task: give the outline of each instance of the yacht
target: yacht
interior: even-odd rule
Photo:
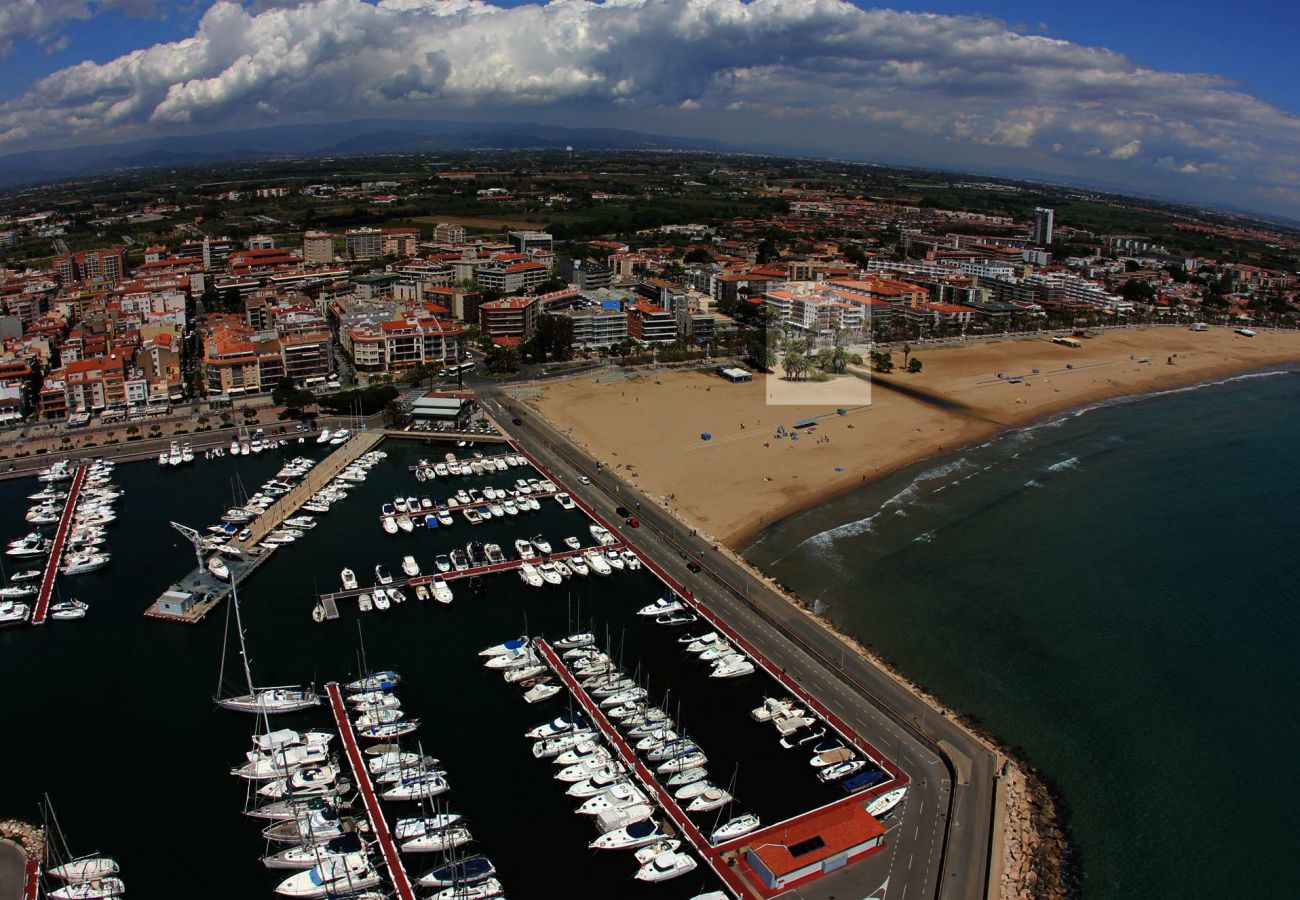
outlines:
[[[598,575],[607,576],[611,574],[612,570],[604,556],[594,549],[589,549],[582,555],[590,569]]]
[[[332,766],[310,767],[295,771],[289,776],[274,780],[259,788],[257,792],[260,796],[278,800],[293,796],[299,797],[322,793],[333,788],[338,779],[338,771]]]
[[[401,683],[401,677],[397,672],[390,670],[383,671],[373,672],[345,685],[344,690],[350,694],[357,694],[376,691],[391,691]]]
[[[608,545],[616,543],[616,540],[610,532],[602,526],[593,523],[589,528],[592,537],[601,545]]]
[[[653,603],[640,608],[637,615],[646,616],[656,616],[681,610],[683,606],[680,600],[674,596],[666,596],[658,599]]]
[[[739,653],[731,657],[725,657],[716,661],[709,677],[721,679],[740,677],[755,672],[755,665]]]
[[[867,764],[866,760],[855,758],[841,761],[820,769],[817,773],[818,779],[824,783],[829,783],[840,780],[856,773]]]
[[[440,575],[435,575],[430,582],[430,588],[434,599],[441,603],[448,604],[452,602],[454,598],[451,589]]]
[[[330,429],[326,428],[321,431],[316,442],[319,444],[326,444],[330,442],[332,435]]]
[[[409,555],[403,557],[402,566],[403,573],[410,577],[417,577],[420,573],[420,568],[413,556]]]
[[[575,505],[574,501],[568,493],[561,492],[555,495],[556,502],[564,509],[573,509]]]
[[[71,575],[87,573],[99,570],[109,563],[110,557],[105,553],[88,553],[74,555],[66,560],[59,571],[66,575]]]
[[[732,800],[732,796],[725,790],[710,786],[697,794],[686,807],[688,812],[706,812],[718,809]]]
[[[744,814],[728,821],[715,829],[710,837],[710,841],[715,845],[736,839],[757,830],[760,826],[759,817],[753,814]]]
[[[57,900],[107,900],[120,897],[124,892],[125,888],[124,883],[120,878],[112,877],[94,879],[87,881],[72,882],[49,892],[48,896]]]
[[[554,562],[547,561],[542,563],[536,567],[538,573],[543,580],[548,584],[557,585],[562,583],[563,579]]]
[[[525,732],[525,737],[531,739],[540,739],[557,736],[579,730],[587,730],[589,727],[585,719],[578,715],[570,712],[562,715],[549,722],[544,723]]]
[[[696,860],[688,854],[678,851],[665,851],[657,855],[651,860],[642,865],[635,875],[636,880],[648,882],[659,882],[668,880],[693,871],[697,866]]]
[[[646,818],[605,833],[588,845],[590,849],[610,850],[639,848],[669,837],[653,819]]]
[[[422,835],[408,839],[399,845],[404,852],[447,852],[463,845],[471,841],[472,837],[468,829],[462,826],[457,826],[428,832]]]
[[[223,581],[230,579],[230,571],[225,562],[219,555],[214,555],[208,560],[207,567],[210,573]]]
[[[78,620],[85,617],[88,607],[86,603],[74,599],[55,603],[50,607],[50,618],[57,620]]]
[[[465,896],[462,892],[466,886],[471,886],[486,882],[495,874],[495,868],[488,858],[480,855],[469,857],[463,860],[438,867],[420,876],[416,883],[423,887],[451,887],[453,892],[450,896],[458,898]]]
[[[530,640],[525,637],[519,637],[481,650],[478,655],[484,657],[493,657],[507,655],[512,655],[520,652],[530,644]]]
[[[349,568],[344,568],[341,573],[341,580],[343,588],[350,591],[358,588],[358,582],[355,573]]]
[[[563,638],[555,641],[552,646],[555,650],[560,651],[583,648],[592,646],[595,642],[595,635],[590,632],[576,632],[570,634]]]
[[[380,884],[382,879],[363,852],[324,860],[309,870],[291,876],[276,887],[275,892],[282,896],[308,898],[318,898],[349,895]]]
[[[329,440],[329,444],[333,446],[338,446],[343,444],[349,439],[351,435],[349,430],[345,428],[337,431],[334,434]]]
[[[550,698],[561,691],[561,687],[557,684],[545,682],[540,682],[532,686],[523,696],[525,702],[532,704],[540,702]]]
[[[29,605],[11,600],[0,600],[0,627],[15,625],[25,622],[29,618],[30,610]]]
[[[565,564],[573,574],[581,576],[586,576],[590,574],[590,568],[581,556],[575,556],[565,560]]]
[[[552,551],[552,546],[540,533],[529,539],[532,544],[541,555],[549,555]]]
[[[541,587],[545,582],[537,567],[525,561],[522,565],[519,571],[521,580],[531,587]]]
[[[875,798],[867,805],[866,810],[869,814],[877,818],[881,818],[887,815],[902,802],[908,789],[904,786],[890,791]]]

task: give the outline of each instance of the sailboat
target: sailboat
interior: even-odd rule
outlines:
[[[227,632],[229,624],[229,610],[233,608],[242,661],[248,693],[243,695],[228,697],[221,697],[221,687],[224,682],[225,650],[225,640],[223,636],[223,656],[218,686],[217,704],[225,709],[262,714],[273,714],[293,712],[319,705],[320,697],[313,689],[296,686],[286,686],[258,688],[254,686],[237,597],[237,581],[232,581],[231,605],[228,609]]]
[[[73,857],[68,848],[66,840],[47,794],[44,799],[42,810],[47,838],[45,849],[45,870],[47,875],[62,884],[48,890],[46,896],[53,898],[108,898],[120,896],[124,891],[124,884],[118,876],[119,870],[117,862],[109,857],[95,854]]]

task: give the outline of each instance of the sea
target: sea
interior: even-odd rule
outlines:
[[[379,562],[398,576],[403,555],[411,554],[430,573],[436,557],[471,540],[500,543],[513,555],[513,539],[544,534],[556,548],[570,534],[591,545],[586,515],[543,499],[542,510],[507,520],[389,536],[379,527],[380,506],[395,496],[445,497],[460,487],[504,486],[537,473],[525,469],[418,484],[408,467],[422,457],[440,459],[448,447],[389,440],[380,445],[389,455],[349,497],[335,505],[304,538],[281,549],[239,588],[253,678],[260,686],[350,680],[364,667],[398,669],[403,709],[420,722],[417,747],[440,760],[452,790],[438,799],[442,810],[462,814],[476,842],[467,850],[490,856],[510,897],[690,897],[719,886],[705,866],[666,884],[637,883],[632,853],[588,850],[597,832],[546,761],[534,760],[525,731],[566,711],[566,695],[529,707],[518,688],[482,667],[479,650],[523,634],[559,638],[578,627],[593,632],[708,755],[710,778],[738,798],[733,807],[695,819],[707,832],[721,816],[753,811],[770,824],[844,795],[815,779],[805,760],[780,748],[775,731],[752,721],[748,713],[777,688],[762,675],[722,682],[709,678],[705,663],[685,662],[677,638],[688,629],[659,626],[636,611],[665,593],[648,570],[577,579],[546,589],[530,589],[512,572],[451,582],[456,599],[448,606],[412,598],[386,612],[360,613],[354,602],[342,602],[340,620],[317,624],[310,618],[318,591],[337,590],[346,565],[368,586]],[[259,822],[241,814],[250,801],[247,783],[232,776],[259,725],[253,717],[215,707],[224,646],[226,692],[237,692],[242,674],[224,606],[196,625],[154,621],[141,615],[165,588],[195,566],[194,549],[169,523],[207,528],[245,491],[252,492],[293,455],[323,456],[315,445],[296,445],[263,456],[199,460],[182,469],[160,469],[154,461],[119,465],[113,481],[124,490],[107,542],[113,561],[100,572],[59,579],[59,596],[91,604],[85,620],[0,629],[0,684],[4,688],[0,738],[0,816],[36,817],[47,794],[73,854],[104,852],[118,860],[130,897],[202,896],[269,897],[284,873],[265,870]],[[22,517],[39,482],[31,478],[0,483],[0,534],[12,540],[31,530]],[[274,719],[276,727],[333,729],[325,707]],[[436,865],[437,856],[407,855],[412,877]],[[417,806],[385,803],[386,816],[416,815]]]
[[[744,553],[850,633],[1037,767],[1060,798],[1075,857],[1079,890],[1085,898],[1295,897],[1292,820],[1300,799],[1290,760],[1300,742],[1300,551],[1300,376],[1279,370],[1094,405],[922,464],[771,526]]]

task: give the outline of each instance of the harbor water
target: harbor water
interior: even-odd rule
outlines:
[[[1089,898],[1289,897],[1297,894],[1288,851],[1295,843],[1288,824],[1300,797],[1288,760],[1300,737],[1293,699],[1300,687],[1300,555],[1295,549],[1300,491],[1300,376],[1279,372],[1092,407],[932,461],[779,523],[760,536],[745,554],[852,634],[1026,757],[1059,790],[1078,857],[1082,895]]]
[[[711,778],[739,798],[732,814],[754,811],[768,824],[844,795],[815,781],[804,753],[780,749],[774,730],[750,721],[749,711],[776,688],[762,675],[722,683],[707,677],[708,665],[685,659],[675,639],[687,630],[656,625],[635,611],[664,592],[647,570],[573,579],[558,587],[529,588],[512,572],[450,582],[456,598],[450,606],[412,598],[386,612],[359,613],[355,600],[340,600],[341,620],[317,624],[310,618],[317,591],[338,590],[340,569],[348,565],[367,586],[378,562],[400,578],[402,556],[412,553],[426,573],[434,571],[434,557],[470,540],[499,543],[513,556],[513,539],[543,533],[558,550],[569,534],[591,545],[587,517],[545,498],[539,511],[500,521],[389,536],[380,529],[379,505],[397,495],[445,497],[459,487],[504,486],[534,472],[525,469],[418,484],[407,468],[420,457],[439,457],[447,449],[387,440],[388,458],[299,541],[281,549],[239,589],[253,675],[261,685],[347,680],[357,672],[362,640],[370,667],[400,670],[403,708],[422,722],[417,734],[424,751],[440,759],[453,789],[439,799],[445,809],[464,815],[478,851],[492,858],[509,896],[688,897],[718,887],[707,867],[662,885],[636,883],[631,852],[592,852],[593,823],[573,812],[581,800],[566,796],[550,762],[534,760],[524,731],[565,711],[565,694],[532,707],[522,702],[522,690],[482,667],[478,650],[526,632],[558,639],[579,621],[648,686],[708,754]],[[173,581],[195,566],[194,549],[167,524],[172,520],[201,529],[217,521],[241,483],[251,492],[300,450],[320,458],[324,451],[309,444],[250,458],[201,459],[182,469],[161,469],[154,463],[120,465],[113,480],[125,490],[109,533],[110,566],[98,573],[60,579],[60,595],[90,603],[87,619],[0,631],[0,680],[6,687],[0,815],[35,815],[42,793],[49,792],[75,852],[106,852],[118,859],[131,896],[164,898],[217,884],[230,896],[268,896],[283,874],[264,869],[258,823],[242,815],[247,784],[228,773],[248,748],[254,718],[214,707],[226,620],[224,605],[197,626],[148,620],[141,613]],[[0,483],[0,529],[12,539],[29,531],[22,514],[39,483],[29,479]],[[328,711],[276,717],[275,726],[330,728]],[[412,877],[435,865],[436,856],[406,856]],[[235,687],[242,676],[232,649],[225,676]],[[390,817],[416,814],[415,806],[384,803]],[[695,819],[707,832],[713,815]]]

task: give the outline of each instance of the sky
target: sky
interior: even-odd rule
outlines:
[[[610,126],[851,158],[1085,184],[1300,219],[1300,4],[1279,2],[992,0],[898,0],[881,6],[837,0],[557,0],[545,6],[511,0],[64,0],[0,0],[0,154],[273,124],[340,121],[371,116]]]

